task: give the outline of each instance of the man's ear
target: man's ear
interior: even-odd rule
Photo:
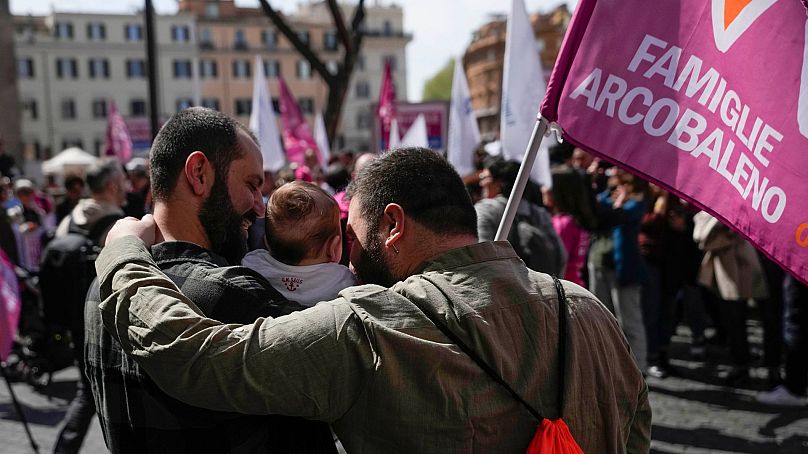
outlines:
[[[385,246],[397,250],[396,243],[402,240],[406,228],[404,210],[399,204],[391,203],[385,207],[382,219],[380,224],[381,226],[382,232],[386,237],[385,242]]]
[[[337,263],[341,262],[343,250],[342,237],[341,235],[333,235],[326,243],[326,249],[328,258],[331,263]]]
[[[204,154],[200,151],[195,151],[188,156],[185,163],[184,173],[190,187],[194,195],[201,196],[205,195],[213,184],[213,168],[210,162]]]

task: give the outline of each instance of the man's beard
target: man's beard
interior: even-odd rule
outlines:
[[[204,201],[198,217],[208,237],[211,251],[222,256],[231,264],[239,264],[247,251],[247,244],[243,228],[243,221],[248,220],[252,223],[256,220],[256,215],[252,209],[242,215],[236,212],[230,199],[229,193],[225,179],[216,175],[210,196]]]
[[[356,275],[361,284],[374,284],[389,287],[399,281],[393,275],[387,262],[384,257],[382,250],[382,244],[377,235],[369,234],[368,244],[361,248],[359,263],[352,264]]]

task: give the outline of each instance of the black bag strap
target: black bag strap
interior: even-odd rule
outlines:
[[[545,418],[528,403],[490,366],[441,321],[419,306],[413,302],[435,326],[439,329],[495,381],[505,388],[514,399],[520,403],[541,423]],[[558,365],[558,400],[559,416],[563,413],[566,356],[566,326],[567,302],[565,292],[561,283],[556,277],[551,276],[554,282],[558,298],[559,342],[558,349],[559,360]],[[441,286],[429,278],[425,278],[443,293],[445,297],[449,300],[448,296]]]

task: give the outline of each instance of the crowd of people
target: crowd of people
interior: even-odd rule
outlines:
[[[706,345],[727,345],[731,365],[718,371],[727,386],[748,386],[754,360],[748,340],[747,321],[755,313],[763,320],[763,361],[772,390],[758,394],[761,403],[805,406],[808,368],[808,290],[717,219],[658,187],[563,142],[551,148],[552,188],[528,183],[506,245],[493,240],[518,174],[519,163],[478,152],[478,172],[461,178],[439,154],[424,149],[401,149],[382,154],[339,152],[322,166],[311,152],[304,161],[275,172],[264,171],[260,152],[249,130],[216,111],[194,107],[176,114],[161,129],[146,160],[106,161],[42,189],[26,178],[0,180],[0,248],[21,276],[24,309],[18,335],[16,372],[47,372],[66,366],[54,353],[57,338],[67,338],[83,375],[63,424],[54,452],[77,452],[96,413],[110,452],[251,452],[261,450],[308,452],[449,452],[525,450],[537,425],[533,414],[564,418],[583,452],[647,452],[650,441],[650,410],[644,376],[664,378],[677,372],[669,361],[671,339],[680,323],[689,328],[691,357],[715,362]],[[67,238],[81,238],[82,254],[93,257],[72,268],[92,275],[66,281],[84,286],[80,297],[55,284],[66,277],[47,268],[69,256]],[[567,316],[570,345],[565,357],[556,323]],[[503,390],[502,382],[518,388],[519,401]],[[568,281],[558,296],[551,275]],[[470,342],[472,353],[456,349],[461,342]],[[499,378],[476,364],[490,364]],[[556,315],[568,303],[570,316]],[[143,220],[117,222],[128,215]]]

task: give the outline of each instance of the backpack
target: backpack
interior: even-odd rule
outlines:
[[[568,303],[563,285],[557,278],[552,276],[557,294],[558,320],[558,374],[557,407],[561,416],[553,421],[544,417],[527,402],[485,361],[441,320],[419,306],[415,300],[411,300],[436,327],[441,331],[453,342],[496,382],[500,385],[537,420],[537,427],[532,439],[526,449],[526,454],[583,454],[582,450],[572,435],[569,428],[562,418],[564,406],[565,388],[565,379],[567,356],[566,352],[568,343],[567,328]],[[449,300],[448,292],[444,289],[442,285],[428,278],[421,277],[436,287]]]
[[[96,222],[91,230],[79,228],[70,216],[68,231],[66,235],[53,238],[43,250],[39,274],[39,284],[43,307],[44,319],[47,325],[75,330],[83,327],[84,305],[88,289],[96,276],[94,263],[101,249],[99,245],[100,237],[122,216],[115,214],[103,217]]]
[[[549,214],[541,213],[541,208],[530,204],[530,215],[521,214],[517,211],[508,239],[517,254],[525,263],[527,267],[533,270],[557,276],[563,276],[566,267],[567,253],[552,224]]]

